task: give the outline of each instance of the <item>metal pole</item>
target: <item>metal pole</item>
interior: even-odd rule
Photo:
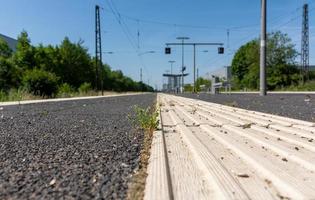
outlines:
[[[194,69],[193,71],[194,75],[193,73],[194,83],[193,92],[196,93],[196,46],[194,43],[193,47],[194,53]]]
[[[182,78],[181,82],[182,80],[181,92],[185,91],[184,90],[184,69],[183,71],[184,67],[184,40],[187,40],[191,38],[188,37],[177,37],[176,39],[183,41],[181,42],[182,48],[182,67],[181,72],[182,70],[181,78]]]
[[[142,76],[142,68],[140,68],[140,82],[142,82],[143,81]]]
[[[95,71],[96,69],[95,74],[95,79],[96,77],[95,84],[96,90],[98,90],[98,42],[97,35],[98,37],[97,33],[98,35],[97,26],[97,14],[98,6],[96,6],[95,9]]]
[[[182,80],[181,89],[181,93],[185,92],[184,91],[184,70],[183,72],[184,66],[184,39],[182,39],[182,78],[181,82]]]
[[[266,38],[267,40],[266,33],[266,1],[268,0],[261,0],[261,35],[260,54],[260,96],[265,96],[266,94]]]
[[[171,74],[173,74],[172,68],[173,70],[173,64],[176,62],[172,60],[168,62],[171,63]]]
[[[99,49],[100,53],[99,51],[100,55],[100,73],[101,85],[102,97],[104,94],[104,85],[103,87],[104,83],[103,76],[103,71],[102,56],[102,43],[101,28],[100,16],[100,12],[98,12],[98,16],[99,30]]]

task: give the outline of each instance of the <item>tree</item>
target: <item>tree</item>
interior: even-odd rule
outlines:
[[[56,74],[60,74],[62,73],[62,69],[60,67],[60,60],[59,49],[58,47],[54,47],[50,45],[47,46],[43,46],[41,43],[39,46],[35,47],[34,52],[34,57],[35,63],[34,67],[45,70],[46,71],[52,72]]]
[[[269,89],[274,89],[278,87],[290,85],[296,82],[296,74],[298,73],[298,69],[294,66],[296,66],[295,60],[298,54],[294,47],[288,35],[280,32],[277,32],[268,34],[267,53],[267,85]],[[259,50],[260,48],[259,43],[259,39],[255,39],[242,46],[236,53],[233,59],[232,64],[232,72],[234,87],[239,88],[243,88],[258,89],[259,85]]]
[[[86,48],[82,47],[83,41],[79,41],[78,43],[73,43],[67,38],[65,38],[59,48],[60,63],[58,72],[56,71],[57,76],[60,76],[62,81],[70,84],[71,86],[78,87],[85,82],[93,82],[95,77],[92,63],[89,55]]]
[[[292,44],[290,39],[287,34],[282,34],[281,32],[277,32],[272,34],[273,35],[269,39],[267,51],[267,79],[268,85],[270,89],[275,89],[276,87],[287,86],[297,82],[296,77],[294,80],[294,74],[300,73],[296,66],[295,60],[298,55],[297,51],[294,49],[294,45]]]
[[[240,87],[244,87],[257,88],[257,84],[256,82],[259,74],[256,73],[258,68],[259,68],[259,45],[258,40],[253,40],[242,46],[236,53],[232,61],[232,73],[234,81],[234,83],[237,83]]]
[[[192,92],[193,91],[193,87],[192,84],[185,84],[184,87],[184,91],[187,92]]]
[[[55,74],[45,71],[41,69],[35,69],[29,70],[26,71],[24,76],[23,79],[23,83],[27,90],[36,96],[49,97],[53,96],[53,94],[56,94],[58,87],[58,78]]]
[[[9,48],[11,47],[9,47],[7,42],[0,38],[0,57],[8,58],[12,56],[12,49]]]
[[[3,91],[8,91],[9,89],[18,87],[20,84],[21,71],[12,64],[9,59],[3,58],[5,57],[0,57],[0,91],[5,90]]]
[[[0,90],[6,91],[12,88],[19,88],[22,83],[29,91],[35,95],[46,96],[51,96],[57,93],[57,87],[67,93],[70,89],[84,91],[85,93],[93,87],[95,88],[96,71],[95,66],[95,58],[91,58],[87,49],[83,45],[83,41],[73,43],[66,37],[60,45],[54,46],[50,45],[46,46],[42,45],[32,46],[27,32],[23,31],[18,37],[17,52],[12,52],[7,43],[0,39]],[[112,71],[109,65],[103,64],[99,71],[99,76],[103,78],[98,80],[98,86],[102,80],[105,90],[126,91],[153,91],[153,88],[143,83],[137,82],[126,76],[120,70],[116,71]]]
[[[201,77],[199,77],[196,81],[196,88],[197,92],[199,92],[203,89],[201,88],[204,87],[206,89],[211,87],[211,81],[203,78]]]
[[[34,47],[31,45],[30,40],[26,31],[24,31],[19,35],[18,39],[16,52],[14,55],[14,63],[19,67],[24,70],[32,69],[35,65],[34,54]]]

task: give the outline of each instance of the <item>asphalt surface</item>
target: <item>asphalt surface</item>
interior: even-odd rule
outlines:
[[[237,107],[250,110],[257,111],[279,115],[288,117],[298,119],[315,122],[315,95],[295,94],[270,94],[266,96],[262,97],[257,94],[233,94],[229,95],[225,94],[214,95],[202,93],[198,94],[181,94],[180,96],[198,99],[201,100]]]
[[[128,119],[128,115],[133,112],[133,105],[140,105],[144,107],[151,106],[157,97],[153,94],[113,97],[97,99],[47,103],[41,103],[17,106],[0,107],[0,199],[121,199],[126,198],[127,186],[131,176],[138,166],[141,147],[143,140],[143,134],[133,128],[132,122]]]

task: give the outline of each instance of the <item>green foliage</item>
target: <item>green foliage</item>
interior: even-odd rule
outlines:
[[[139,127],[150,132],[152,132],[157,129],[159,121],[158,120],[158,112],[149,107],[145,109],[142,108],[138,106],[134,106],[135,115],[135,119],[133,120],[135,124],[141,126]]]
[[[36,96],[48,97],[52,97],[56,92],[58,87],[58,79],[56,75],[52,73],[39,69],[34,68],[36,69],[28,70],[26,71],[24,76],[23,79],[23,83],[26,89],[31,93]]]
[[[14,66],[10,60],[3,57],[0,57],[0,90],[8,91],[11,88],[13,88],[19,85],[20,81],[21,72],[20,71],[17,67]]]
[[[193,87],[192,84],[185,84],[184,87],[184,91],[187,92],[192,92],[193,91]]]
[[[88,83],[84,82],[86,83],[81,84],[79,88],[79,93],[82,94],[86,94],[92,90],[92,85],[89,83]]]
[[[32,69],[35,65],[34,52],[34,47],[31,45],[30,40],[26,31],[24,31],[19,35],[18,40],[16,52],[13,57],[13,60],[15,64],[19,67],[24,70]]]
[[[196,88],[197,92],[199,92],[203,90],[206,90],[207,88],[211,88],[211,81],[203,78],[201,77],[199,77],[196,81]]]
[[[96,78],[95,59],[90,56],[87,49],[83,45],[83,40],[76,43],[71,42],[67,37],[62,41],[60,45],[54,46],[49,45],[45,46],[41,44],[37,46],[32,46],[30,39],[26,31],[23,31],[18,37],[16,52],[12,52],[7,43],[0,39],[0,89],[2,96],[8,95],[11,89],[17,89],[23,86],[30,92],[35,95],[44,96],[51,96],[56,95],[65,97],[74,94],[77,89],[83,95],[96,88]],[[121,92],[130,91],[153,91],[153,88],[143,83],[137,82],[126,76],[120,71],[112,71],[109,65],[103,64],[99,70],[99,78],[97,81],[97,85],[100,86],[102,81],[105,90]],[[63,84],[59,86],[60,82]]]
[[[67,38],[65,38],[59,48],[60,64],[59,68],[61,73],[56,72],[57,76],[61,77],[62,80],[77,88],[84,82],[91,82],[94,80],[95,74],[93,70],[93,66],[91,62],[91,59],[87,51],[87,49],[82,46],[83,42],[79,41],[77,44],[73,43]]]
[[[71,97],[71,93],[72,95],[75,91],[68,83],[65,83],[61,84],[58,88],[58,94],[57,96],[62,98]]]
[[[284,91],[315,91],[315,80],[311,81],[309,81],[303,84],[304,83],[290,85],[290,86],[279,88],[277,88],[277,90]]]
[[[196,81],[196,92],[205,91],[209,88],[211,88],[211,81],[203,78],[201,77],[199,77]],[[186,84],[184,87],[184,91],[187,92],[192,92],[193,90],[193,84]]]
[[[8,58],[12,56],[12,51],[8,45],[7,42],[0,38],[0,57]]]
[[[290,38],[287,35],[280,32],[276,32],[274,33],[268,34],[267,52],[267,83],[268,89],[272,90],[278,87],[291,85],[297,83],[298,79],[298,70],[296,66],[295,60],[298,54],[293,45]],[[255,39],[242,46],[236,53],[233,59],[232,64],[233,86],[240,89],[243,88],[254,89],[258,89],[259,85],[259,60],[260,54],[259,50],[260,48],[258,39]]]

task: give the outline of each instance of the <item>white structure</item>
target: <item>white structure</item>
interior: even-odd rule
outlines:
[[[210,80],[212,80],[213,76],[218,77],[220,78],[218,79],[223,79],[228,81],[231,80],[232,75],[231,72],[231,67],[229,66],[225,66],[225,67],[218,69],[212,72],[206,73],[205,77],[203,78]]]
[[[18,40],[17,42],[17,40],[4,35],[0,33],[0,39],[1,39],[7,42],[9,47],[10,47],[11,50],[15,52],[16,50]]]

